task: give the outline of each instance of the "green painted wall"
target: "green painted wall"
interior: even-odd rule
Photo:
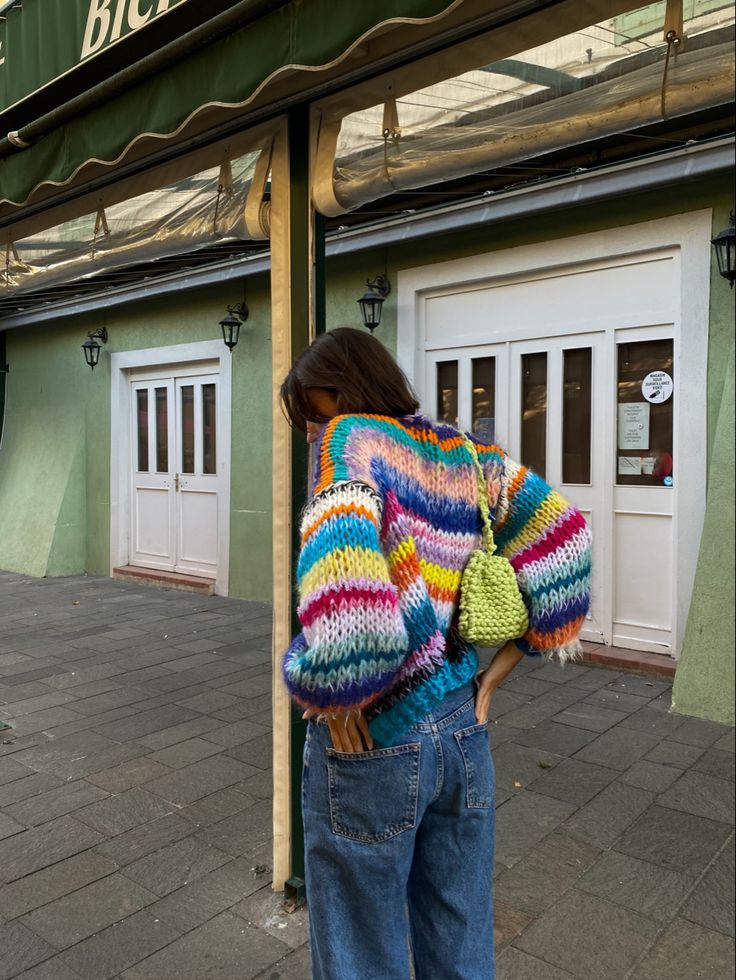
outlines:
[[[110,353],[221,338],[219,323],[227,305],[242,300],[242,284],[230,283],[172,300],[163,298],[51,325],[7,332],[8,398],[5,434],[0,451],[0,568],[37,575],[108,574],[110,562]],[[233,596],[269,599],[271,591],[270,372],[270,300],[265,276],[248,284],[249,319],[233,356],[233,387],[230,592]],[[86,367],[80,347],[87,333],[105,322],[109,339],[95,371]]]

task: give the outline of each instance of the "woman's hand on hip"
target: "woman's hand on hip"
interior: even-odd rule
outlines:
[[[366,720],[360,711],[358,711],[327,718],[333,746],[336,750],[348,753],[359,753],[373,748],[373,740]],[[315,709],[307,709],[301,716],[306,719],[319,717],[322,713]]]

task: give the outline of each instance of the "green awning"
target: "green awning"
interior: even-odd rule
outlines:
[[[421,40],[428,32],[443,33],[438,20],[457,25],[504,6],[502,0],[480,3],[475,0],[374,0],[370,3],[337,3],[332,0],[300,0],[272,9],[242,28],[194,52],[142,82],[49,132],[27,148],[13,148],[0,162],[0,218],[7,218],[23,205],[55,196],[59,187],[86,182],[101,171],[151,154],[164,140],[185,139],[265,105],[293,97],[313,84],[316,76],[329,80],[378,60]]]

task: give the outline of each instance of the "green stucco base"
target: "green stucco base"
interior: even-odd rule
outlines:
[[[673,688],[673,708],[679,713],[694,715],[732,724],[736,721],[734,706],[735,674],[734,668],[733,615],[736,598],[734,586],[734,487],[736,480],[734,440],[734,345],[732,338],[729,355],[724,359],[725,377],[713,443],[713,462],[710,468],[706,515],[684,645]]]

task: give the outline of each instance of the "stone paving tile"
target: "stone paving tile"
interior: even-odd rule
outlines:
[[[310,974],[310,966],[309,951],[305,946],[291,952],[258,975],[254,980],[305,980]]]
[[[57,775],[59,766],[71,760],[85,758],[102,750],[117,747],[112,740],[90,732],[84,732],[48,740],[38,746],[18,752],[14,757],[15,764],[21,763],[27,768],[23,774],[27,775],[29,770],[51,773]]]
[[[178,980],[232,980],[249,980],[280,960],[290,951],[290,947],[253,926],[249,926],[244,919],[229,912],[224,912],[122,974],[123,980],[162,980],[169,977]]]
[[[697,880],[693,877],[613,851],[608,851],[601,856],[599,861],[577,882],[577,888],[661,922],[668,922],[676,913]]]
[[[496,980],[580,980],[566,971],[561,970],[538,958],[530,955],[514,947],[508,947],[500,955],[497,961]]]
[[[181,933],[187,932],[223,911],[242,902],[245,896],[263,889],[262,877],[253,872],[250,860],[243,858],[233,860],[170,893],[149,908],[152,915],[165,921]],[[282,941],[289,942],[285,936]]]
[[[105,798],[108,793],[82,780],[78,780],[53,789],[5,808],[5,813],[13,819],[18,821],[28,827],[38,826],[58,817]]]
[[[595,732],[575,728],[548,720],[526,731],[509,730],[513,732],[513,741],[519,744],[542,749],[560,756],[572,756],[597,737]]]
[[[216,758],[205,759],[165,776],[144,784],[147,790],[178,806],[184,806],[218,790],[242,781],[257,772],[257,768],[219,754]]]
[[[707,748],[728,732],[728,726],[701,718],[680,716],[684,720],[672,736],[672,739],[686,744],[703,748]]]
[[[736,756],[731,752],[712,747],[710,747],[692,767],[694,771],[706,773],[724,780],[735,781],[736,777]]]
[[[48,865],[55,863],[89,848],[101,840],[101,836],[72,817],[64,816],[41,826],[13,836],[0,842],[0,881],[9,882],[33,873]]]
[[[579,751],[575,757],[579,761],[595,763],[616,770],[625,771],[655,746],[660,740],[658,736],[645,733],[618,728],[614,728],[607,731]]]
[[[550,691],[555,689],[556,685],[549,681],[541,680],[527,674],[522,674],[517,677],[515,671],[505,683],[504,681],[503,690],[530,696],[537,697]]]
[[[674,737],[674,733],[681,727],[684,722],[683,716],[663,711],[654,706],[651,703],[624,718],[621,723],[622,727],[651,734],[670,739]]]
[[[17,976],[14,980],[80,980],[79,974],[73,971],[61,960],[60,956],[55,956],[34,967]]]
[[[113,796],[85,807],[76,813],[75,817],[99,833],[109,837],[114,837],[143,824],[147,824],[171,812],[171,806],[140,787],[135,787],[116,796]]]
[[[227,749],[244,743],[260,735],[266,736],[269,732],[266,727],[247,721],[241,721],[218,728],[205,734],[203,738]]]
[[[29,769],[14,759],[8,758],[6,759],[0,759],[0,785],[13,782],[29,775]]]
[[[686,772],[664,793],[659,797],[658,804],[664,806],[727,823],[734,824],[734,788],[732,783],[704,773],[691,770]]]
[[[176,813],[171,813],[156,820],[135,828],[112,839],[103,841],[95,848],[96,852],[113,859],[121,868],[169,844],[191,835],[194,829],[191,823]]]
[[[552,768],[563,761],[563,757],[538,749],[517,744],[513,742],[508,742],[495,749],[493,753],[497,789],[504,789],[513,792],[517,792],[537,779],[541,772]]]
[[[509,906],[535,916],[557,901],[598,858],[601,852],[597,847],[571,838],[562,833],[554,832],[533,848],[512,868],[501,873],[494,881],[494,897]]]
[[[87,851],[42,869],[7,885],[0,889],[0,913],[8,919],[12,919],[38,908],[116,871],[117,865],[111,860],[91,851]]]
[[[113,663],[101,663],[97,664],[74,666],[70,665],[67,671],[52,675],[44,679],[44,683],[54,688],[62,690],[72,689],[73,694],[76,687],[87,685],[97,682],[104,682],[105,678],[111,677],[122,674],[122,667]]]
[[[180,815],[191,821],[198,828],[204,828],[209,826],[246,809],[255,803],[260,795],[255,792],[251,795],[239,788],[259,777],[251,777],[251,779],[211,794],[179,810]],[[269,780],[273,777],[268,772]]]
[[[226,755],[254,767],[264,770],[272,768],[272,750],[273,746],[271,733],[267,732],[266,734],[253,738],[242,744],[227,750]]]
[[[736,733],[736,729],[732,728],[725,732],[714,744],[714,748],[733,753],[736,751],[736,741],[735,737]]]
[[[156,895],[120,874],[115,873],[54,901],[26,915],[20,920],[37,934],[59,949],[70,946],[129,916],[155,901]]]
[[[499,952],[521,933],[532,920],[532,916],[517,909],[512,908],[494,897],[493,914],[494,949],[497,957]]]
[[[587,696],[582,703],[600,706],[623,713],[632,713],[636,711],[650,703],[646,697],[625,693],[605,685]]]
[[[195,737],[154,753],[150,757],[153,761],[158,762],[170,769],[180,769],[219,753],[223,751],[222,746],[214,744],[201,738]]]
[[[578,702],[552,717],[559,724],[568,724],[574,727],[602,733],[620,722],[626,717],[625,713],[604,708],[599,705],[586,702]]]
[[[23,824],[17,822],[10,817],[0,812],[0,840],[3,840],[16,834],[23,832],[27,827]]]
[[[8,980],[37,963],[53,955],[55,951],[49,944],[20,923],[13,922],[5,924],[0,924],[0,980]]]
[[[235,789],[240,792],[248,796],[265,799],[273,797],[273,772],[269,770],[264,770],[236,785]]]
[[[671,683],[644,676],[623,673],[610,680],[608,686],[614,690],[619,690],[624,693],[645,697],[651,699],[671,691]]]
[[[166,775],[170,770],[159,763],[154,761],[148,756],[141,756],[127,761],[111,768],[90,774],[86,777],[87,781],[111,793],[118,794],[160,776]]]
[[[199,878],[230,860],[230,855],[206,842],[191,837],[187,837],[142,858],[126,866],[124,874],[129,878],[161,897]]]
[[[197,838],[225,851],[232,856],[240,856],[250,851],[255,846],[269,840],[273,833],[271,800],[262,800],[251,805],[247,810],[247,820],[238,813],[224,819],[197,833]]]
[[[96,727],[97,733],[119,742],[137,739],[144,735],[191,720],[196,717],[196,713],[177,705],[163,707],[138,713],[131,717],[114,722],[100,725]]]
[[[137,742],[151,750],[158,750],[199,735],[209,732],[222,726],[222,722],[218,719],[201,716],[190,721],[162,729],[137,738]]]
[[[274,892],[270,884],[264,885],[233,907],[231,911],[245,919],[249,925],[254,925],[295,949],[303,946],[308,941],[309,933],[307,909],[302,907],[290,912],[285,911],[283,894]]]
[[[78,975],[86,980],[108,980],[117,974],[161,949],[179,937],[180,932],[155,917],[151,908],[138,912],[67,950],[59,956],[63,962],[74,969]]]
[[[57,707],[75,701],[75,697],[69,694],[57,691],[53,691],[41,695],[20,700],[7,700],[3,708],[3,714],[6,719],[12,720],[47,709]]]
[[[509,868],[514,866],[526,853],[560,825],[575,809],[575,805],[540,795],[528,790],[509,800],[497,809],[496,818],[496,860],[500,866]]]
[[[11,717],[6,719],[11,724],[14,735],[18,737],[48,730],[65,723],[79,720],[80,715],[65,707],[55,707],[24,715],[15,719]]]
[[[703,872],[718,850],[724,845],[730,834],[730,829],[727,825],[668,808],[653,805],[647,809],[614,845],[614,850],[687,874],[696,876]]]
[[[55,739],[82,732],[92,729],[96,726],[105,723],[128,717],[136,713],[137,707],[126,705],[103,713],[99,715],[87,716],[77,715],[75,720],[58,725],[44,732],[44,735]]]
[[[632,974],[632,980],[693,980],[700,977],[716,980],[734,980],[734,943],[731,938],[682,919],[675,919],[667,928],[654,946]]]
[[[704,749],[687,745],[667,739],[665,739],[646,755],[646,760],[672,766],[683,770],[688,768],[703,755]]]
[[[564,830],[572,836],[605,848],[610,847],[631,824],[642,814],[655,798],[653,793],[615,781],[606,787],[594,798],[570,817],[564,825]]]
[[[572,889],[556,904],[528,927],[513,943],[519,948],[579,977],[600,980],[619,980],[636,962],[657,935],[657,926],[652,920],[591,895]]]
[[[87,716],[101,715],[110,710],[139,702],[146,698],[148,692],[142,688],[119,687],[109,691],[75,701],[74,709],[77,713]]]
[[[671,766],[658,764],[645,759],[638,761],[619,777],[621,782],[657,793],[662,793],[676,780],[680,777],[683,771]]]
[[[538,793],[571,803],[577,807],[581,806],[594,797],[617,776],[616,770],[580,761],[576,758],[565,759],[553,769],[546,771],[531,783],[531,788]]]
[[[734,882],[735,878],[734,845],[734,836],[732,835],[725,848],[721,851],[682,908],[680,913],[683,917],[704,927],[734,937]]]

